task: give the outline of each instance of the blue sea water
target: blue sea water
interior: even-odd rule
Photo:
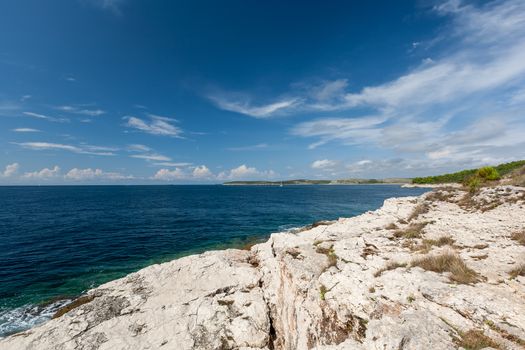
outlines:
[[[137,270],[145,266],[208,250],[239,246],[266,238],[271,233],[306,225],[315,221],[354,216],[380,207],[386,198],[421,194],[426,190],[389,185],[323,186],[287,186],[283,187],[200,185],[196,186],[82,186],[0,187],[0,336],[26,329],[49,318],[57,308],[84,291]]]

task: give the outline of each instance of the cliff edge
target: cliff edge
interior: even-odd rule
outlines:
[[[459,188],[441,188],[419,197],[395,198],[386,200],[382,208],[351,218],[344,218],[332,223],[322,222],[300,232],[272,234],[268,241],[245,250],[213,251],[151,266],[92,290],[55,315],[54,319],[40,326],[0,340],[0,349],[244,349],[480,349],[484,348],[521,349],[525,347],[525,188],[511,186],[481,188],[478,193],[472,194]]]

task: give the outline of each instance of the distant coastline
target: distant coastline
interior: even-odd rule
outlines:
[[[351,179],[329,180],[317,180],[301,179],[281,181],[233,181],[222,183],[226,186],[246,185],[259,186],[282,186],[299,185],[366,185],[377,184],[400,185],[412,183],[412,178],[390,178],[388,179]]]

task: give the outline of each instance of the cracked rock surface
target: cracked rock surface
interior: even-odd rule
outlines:
[[[525,232],[525,193],[523,188],[508,186],[485,188],[473,195],[458,188],[441,188],[420,197],[395,198],[386,200],[382,208],[356,217],[313,225],[302,231],[272,234],[267,242],[253,246],[250,251],[233,249],[208,252],[149,267],[91,290],[83,300],[62,315],[40,326],[0,340],[0,349],[315,349],[447,349],[470,348],[473,334],[482,348],[521,349],[525,348],[525,264],[525,244],[511,237],[517,232]]]

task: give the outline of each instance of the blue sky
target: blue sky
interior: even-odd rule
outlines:
[[[0,2],[0,184],[165,183],[218,183],[229,180],[254,179],[389,177],[427,175],[525,158],[525,2],[518,0],[481,2],[463,1],[244,1],[36,0],[9,0]]]

